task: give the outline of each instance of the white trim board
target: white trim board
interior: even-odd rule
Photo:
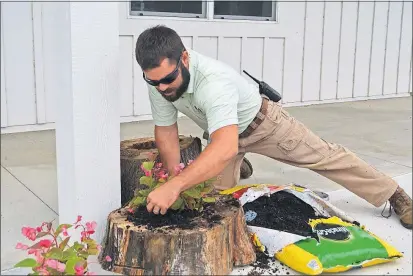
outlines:
[[[385,95],[362,97],[340,99],[336,99],[317,101],[301,102],[283,103],[283,107],[297,107],[314,105],[325,104],[340,103],[362,101],[384,99],[399,98],[406,97],[410,97],[413,95],[410,93],[400,93],[402,94]],[[7,134],[25,132],[38,131],[42,131],[55,129],[55,123],[47,123],[43,124],[39,124],[27,125],[15,126],[1,127],[1,134]],[[126,123],[144,121],[148,121],[152,120],[152,114],[144,114],[146,115],[130,116],[120,117],[120,123]],[[179,113],[178,117],[186,117],[184,114]]]

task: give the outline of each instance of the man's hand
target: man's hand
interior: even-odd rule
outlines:
[[[148,212],[153,212],[155,215],[160,213],[163,215],[166,213],[168,208],[178,199],[180,192],[179,188],[173,183],[167,182],[162,185],[150,193],[147,198],[147,208]]]

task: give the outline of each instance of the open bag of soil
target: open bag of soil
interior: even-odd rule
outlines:
[[[391,261],[403,256],[398,250],[369,231],[339,209],[321,198],[310,190],[296,185],[285,185],[281,186],[264,184],[239,186],[220,192],[224,194],[230,194],[240,201],[245,213],[245,217],[252,241],[258,250],[274,257],[295,271],[309,275],[317,275],[324,272],[328,273],[341,272],[356,268],[361,268]]]

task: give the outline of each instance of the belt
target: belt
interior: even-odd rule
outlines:
[[[258,128],[258,127],[264,120],[267,113],[268,103],[268,99],[264,97],[263,96],[261,107],[259,111],[253,120],[244,131],[240,134],[239,133],[239,138],[245,138],[249,136],[254,130]]]

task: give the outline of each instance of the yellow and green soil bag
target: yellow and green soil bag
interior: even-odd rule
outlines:
[[[246,185],[223,191],[222,194],[231,194],[240,201],[245,213],[245,217],[252,240],[257,249],[277,259],[297,272],[309,275],[317,275],[325,272],[330,273],[347,271],[351,269],[366,267],[392,261],[403,256],[400,252],[388,243],[367,230],[356,221],[347,215],[341,210],[321,198],[310,190],[297,185],[285,185],[281,186],[262,184],[260,185]]]

